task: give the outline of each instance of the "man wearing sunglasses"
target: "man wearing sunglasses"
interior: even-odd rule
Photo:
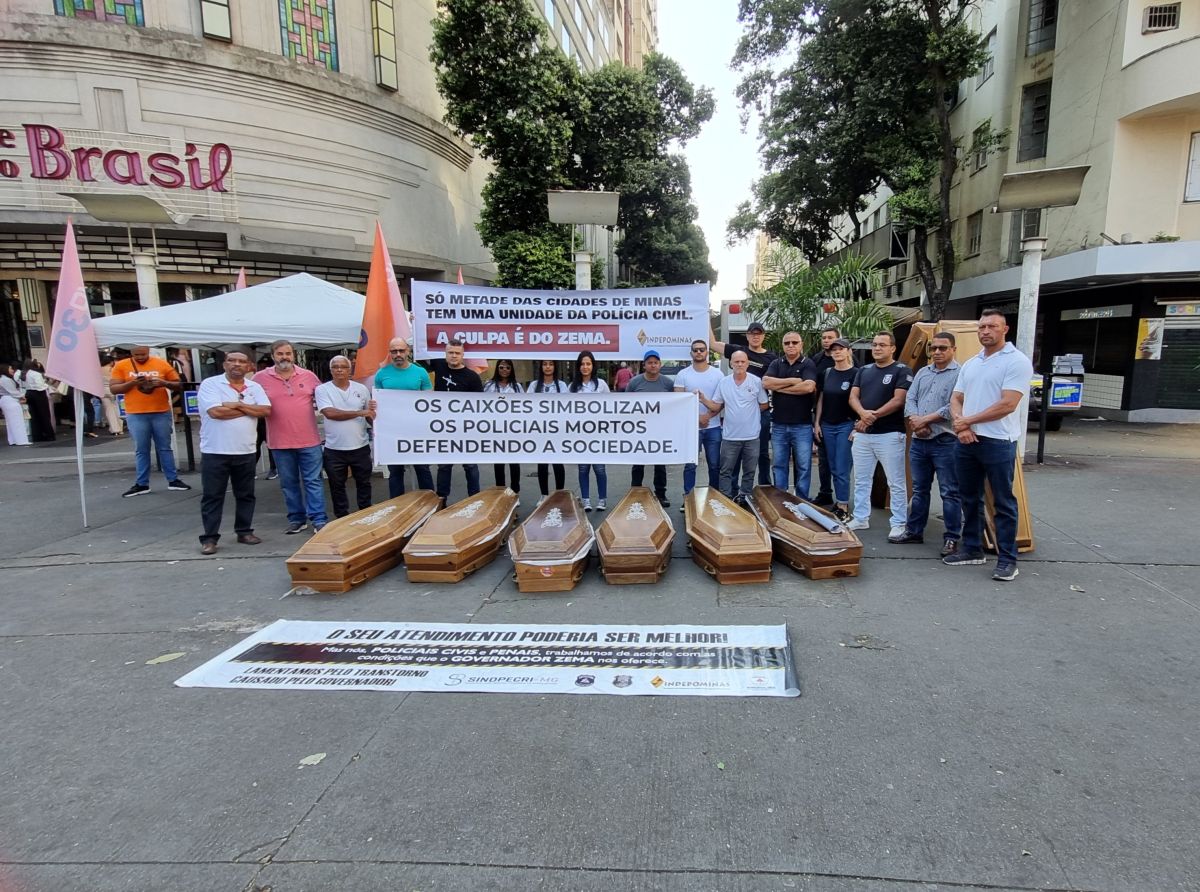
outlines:
[[[930,349],[932,361],[917,372],[907,393],[904,412],[906,425],[912,436],[909,456],[913,491],[904,535],[894,540],[899,544],[922,543],[929,515],[931,486],[936,473],[942,502],[945,531],[941,553],[943,557],[956,552],[961,535],[962,516],[955,465],[955,456],[958,439],[953,430],[950,403],[958,373],[955,336],[949,332],[939,332],[933,336]]]
[[[694,392],[712,400],[716,399],[724,374],[709,364],[709,344],[700,338],[691,343],[691,365],[674,377],[674,392]],[[704,457],[708,472],[708,486],[714,488],[719,487],[721,441],[722,437],[721,416],[719,412],[713,412],[701,402],[699,406],[699,451]],[[696,484],[697,463],[685,463],[683,475],[683,492],[685,500]],[[685,509],[681,504],[680,511]]]
[[[794,463],[795,469],[794,490],[797,496],[808,500],[810,487],[813,439],[813,419],[817,374],[816,366],[803,352],[803,342],[799,332],[789,331],[784,334],[782,340],[784,355],[771,362],[763,379],[763,387],[772,393],[772,435],[773,475],[775,488],[787,492],[790,472]]]
[[[410,346],[405,339],[397,337],[389,342],[389,364],[379,369],[374,378],[374,388],[417,391],[432,390],[433,386],[429,374],[424,368],[412,363]],[[388,465],[389,499],[405,494],[405,465]],[[435,486],[429,464],[413,465],[418,489],[433,491]]]

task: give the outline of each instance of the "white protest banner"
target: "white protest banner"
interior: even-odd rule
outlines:
[[[374,428],[374,456],[376,464],[484,463],[667,464],[696,463],[698,448],[698,405],[695,393],[549,393],[513,395],[486,393],[417,392],[380,389],[372,393],[378,405]]]
[[[505,289],[437,282],[412,281],[413,348],[416,359],[441,358],[448,340],[456,337],[464,342],[467,356],[486,358],[575,359],[581,350],[591,350],[599,361],[642,358],[646,350],[656,349],[663,360],[690,360],[690,343],[696,339],[709,340],[709,288],[708,284],[596,291],[548,291]]]
[[[278,620],[174,682],[177,686],[309,690],[368,690],[407,691],[795,697],[801,694],[785,626],[500,625],[297,621]]]

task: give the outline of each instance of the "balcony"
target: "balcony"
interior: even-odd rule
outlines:
[[[821,259],[813,266],[820,268],[839,261],[848,255],[859,255],[875,258],[875,266],[882,269],[892,267],[908,262],[907,233],[888,223],[868,233],[849,245]]]

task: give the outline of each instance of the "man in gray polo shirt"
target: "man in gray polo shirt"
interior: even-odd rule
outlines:
[[[1009,582],[1018,576],[1016,543],[1017,503],[1012,488],[1021,420],[1017,410],[1028,389],[1033,372],[1031,360],[1004,339],[1008,329],[1005,317],[999,310],[984,309],[978,324],[978,336],[983,349],[961,367],[951,400],[952,425],[957,437],[956,465],[963,515],[963,536],[957,552],[942,558],[947,566],[985,564],[982,543],[984,481],[991,485],[994,506],[998,558],[992,579]]]
[[[936,473],[942,502],[945,532],[941,554],[945,556],[955,552],[961,535],[961,509],[959,500],[955,459],[957,440],[950,421],[950,400],[960,367],[955,359],[956,338],[951,332],[937,332],[931,340],[931,363],[918,370],[907,393],[904,412],[906,425],[912,436],[909,457],[912,485],[912,493],[905,533],[894,541],[901,544],[922,543],[929,515],[931,486]]]

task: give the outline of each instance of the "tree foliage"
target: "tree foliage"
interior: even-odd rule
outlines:
[[[556,236],[548,222],[545,193],[551,189],[609,190],[622,192],[618,223],[624,234],[618,253],[645,281],[690,282],[716,279],[690,198],[690,178],[683,158],[671,150],[695,136],[714,111],[711,92],[693,86],[674,60],[652,53],[641,71],[613,63],[586,74],[554,47],[545,26],[524,0],[439,0],[431,57],[437,71],[437,84],[446,104],[446,119],[494,166],[485,185],[479,231],[499,266],[501,283],[529,282],[566,283],[524,287],[570,287],[570,258],[564,253],[564,268],[550,262],[548,252],[553,244],[569,245],[569,232]]]
[[[847,214],[854,225],[853,239],[862,235],[857,215],[864,207],[862,199],[883,184],[892,190],[893,221],[914,231],[913,251],[934,319],[941,319],[954,280],[955,263],[949,189],[960,164],[960,146],[951,133],[950,116],[956,84],[977,72],[986,60],[985,38],[968,27],[973,0],[740,0],[739,17],[745,28],[733,61],[746,72],[738,92],[744,108],[760,115],[765,176],[755,185],[753,200],[741,206],[728,227],[732,238],[760,229],[816,258],[826,252],[836,218]],[[992,147],[1005,135],[988,134],[984,140]],[[935,254],[928,253],[931,235]]]

